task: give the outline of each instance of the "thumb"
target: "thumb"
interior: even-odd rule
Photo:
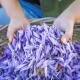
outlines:
[[[14,32],[15,34],[16,29],[14,29],[14,28],[9,26],[8,28],[7,35],[9,42],[10,43],[12,43],[14,36]]]
[[[68,42],[66,41],[72,40],[73,28],[69,29],[68,28],[65,32],[65,33],[61,38],[61,42],[62,44],[66,44]]]

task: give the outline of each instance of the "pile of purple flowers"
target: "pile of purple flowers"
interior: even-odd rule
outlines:
[[[28,26],[26,30],[24,31],[22,30],[18,31],[14,39],[12,44],[8,44],[9,47],[4,49],[4,55],[2,56],[0,56],[0,80],[80,80],[80,45],[71,42],[67,42],[65,45],[61,44],[60,39],[63,34],[63,32],[62,32],[55,27],[54,25],[50,26],[50,27],[45,24],[41,24],[43,25],[38,25]]]

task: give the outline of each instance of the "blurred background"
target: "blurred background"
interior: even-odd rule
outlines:
[[[19,0],[20,4],[27,19],[37,19],[45,17],[52,17],[57,18],[70,4],[74,1],[76,0]],[[5,12],[3,8],[0,8],[0,24],[4,25],[9,24],[10,21]],[[5,18],[5,22],[4,20]]]
[[[40,4],[44,15],[46,17],[58,17],[70,4],[75,0],[40,0]]]

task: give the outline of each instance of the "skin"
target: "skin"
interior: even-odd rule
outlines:
[[[10,19],[10,23],[8,28],[7,35],[8,38],[10,43],[11,43],[14,37],[15,32],[20,29],[25,29],[26,27],[26,25],[30,24],[26,17],[25,17],[21,7],[18,1],[19,0],[0,0],[1,5],[2,5],[5,10],[7,14]],[[55,20],[54,25],[55,25],[60,29],[66,33],[62,36],[61,41],[64,45],[67,41],[72,39],[73,31],[73,27],[75,22],[80,19],[80,8],[79,10],[80,6],[80,0],[75,0],[61,15]]]
[[[64,45],[67,41],[68,41],[72,39],[73,31],[73,27],[74,25],[77,21],[78,20],[80,19],[80,8],[79,10],[80,6],[80,0],[76,0],[63,12],[62,12],[60,16],[55,20],[54,25],[55,25],[60,29],[66,33],[62,36],[61,41]]]
[[[14,33],[15,34],[17,30],[24,29],[27,27],[25,26],[29,24],[29,22],[25,16],[19,3],[18,0],[0,0],[1,5],[2,5],[5,10],[7,14],[10,19],[10,23],[7,31],[7,36],[9,40],[9,41],[11,44],[14,37]]]

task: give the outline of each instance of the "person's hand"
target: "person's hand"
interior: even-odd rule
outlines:
[[[8,37],[10,43],[12,43],[13,37],[14,39],[14,34],[15,34],[17,30],[24,29],[25,29],[28,24],[29,26],[29,22],[26,18],[22,18],[18,17],[20,18],[11,19],[10,22],[7,33],[7,37]]]
[[[65,14],[61,14],[54,22],[54,25],[60,29],[61,30],[65,32],[66,33],[62,36],[61,41],[61,43],[66,44],[66,42],[72,39],[73,32],[74,20],[69,16],[65,16]]]
[[[29,22],[26,18],[23,11],[21,6],[18,0],[0,0],[0,2],[2,6],[6,12],[6,13],[8,16],[10,20],[10,23],[8,28],[7,35],[8,38],[10,43],[12,43],[13,37],[14,39],[14,34],[15,34],[17,30],[21,29],[25,29],[25,27],[27,27],[28,23],[29,25]]]

